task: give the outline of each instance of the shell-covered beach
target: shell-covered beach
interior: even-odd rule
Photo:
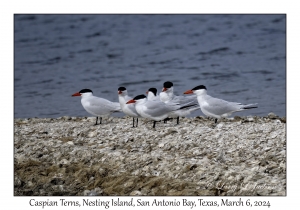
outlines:
[[[167,195],[171,196],[182,195],[223,195],[227,196],[286,195],[286,119],[271,113],[267,116],[263,117],[250,116],[246,117],[235,117],[231,119],[223,119],[215,126],[213,119],[200,116],[192,118],[181,118],[178,126],[175,119],[166,123],[158,122],[155,129],[152,128],[152,120],[140,119],[138,128],[132,128],[132,117],[116,117],[104,118],[101,125],[94,125],[95,117],[75,117],[14,119],[14,195],[32,195],[37,196],[72,195],[76,196],[91,195],[106,196],[121,195]]]

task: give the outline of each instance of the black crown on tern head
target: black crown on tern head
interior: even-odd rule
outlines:
[[[153,92],[156,97],[157,91],[157,89],[155,88],[151,88],[147,91],[149,91]]]
[[[204,85],[200,85],[195,87],[191,90],[198,90],[203,89],[207,90],[205,86]]]
[[[165,87],[163,88],[171,88],[173,85],[173,83],[169,81],[166,81],[163,86]]]
[[[120,87],[119,86],[118,91],[125,91],[127,89],[124,87]]]
[[[93,93],[92,90],[88,89],[82,89],[82,91],[81,89],[79,93],[86,93],[90,92]]]

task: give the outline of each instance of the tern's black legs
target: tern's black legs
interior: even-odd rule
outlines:
[[[136,118],[136,127],[138,127],[138,118]],[[133,119],[133,126],[131,127],[135,127],[134,124],[134,117]]]
[[[214,120],[214,124],[210,127],[215,128],[216,128],[218,120],[218,118],[215,118]]]
[[[98,119],[98,115],[96,118],[96,123],[93,125],[97,125]],[[100,117],[100,123],[99,124],[103,123],[102,122],[102,117]]]
[[[156,121],[154,121],[153,124],[153,128],[155,128]]]
[[[177,118],[177,124],[179,124],[179,115]]]
[[[93,125],[97,125],[98,119],[98,115],[96,118],[96,123]]]

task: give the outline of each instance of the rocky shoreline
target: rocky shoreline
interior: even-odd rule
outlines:
[[[286,195],[286,120],[271,113],[265,117],[235,117],[231,119],[224,119],[215,126],[213,120],[202,116],[193,118],[182,118],[178,126],[175,119],[166,123],[160,122],[156,124],[156,128],[152,129],[152,122],[145,119],[139,119],[139,127],[132,129],[132,117],[111,117],[103,120],[101,125],[94,125],[95,117],[62,117],[55,119],[46,118],[14,119],[14,196],[30,195],[39,196],[52,196],[56,195],[69,196],[97,195],[101,196],[166,195],[170,196],[183,195],[229,195],[249,196],[264,195]]]

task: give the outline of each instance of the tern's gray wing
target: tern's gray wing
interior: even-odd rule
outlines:
[[[89,105],[87,108],[88,110],[92,112],[96,115],[104,115],[109,114],[113,112],[117,112],[122,110],[121,109],[120,104],[116,102],[112,102],[102,98],[94,97],[89,99]]]
[[[147,104],[145,105],[144,112],[154,117],[160,116],[168,113],[177,109],[179,107],[177,106],[170,106],[165,104],[165,103],[158,101],[147,101]]]
[[[234,102],[230,102],[220,99],[211,97],[207,97],[205,101],[207,103],[202,103],[200,106],[208,112],[217,115],[222,115],[226,113],[232,113],[230,112],[240,111],[241,105],[238,103]]]

